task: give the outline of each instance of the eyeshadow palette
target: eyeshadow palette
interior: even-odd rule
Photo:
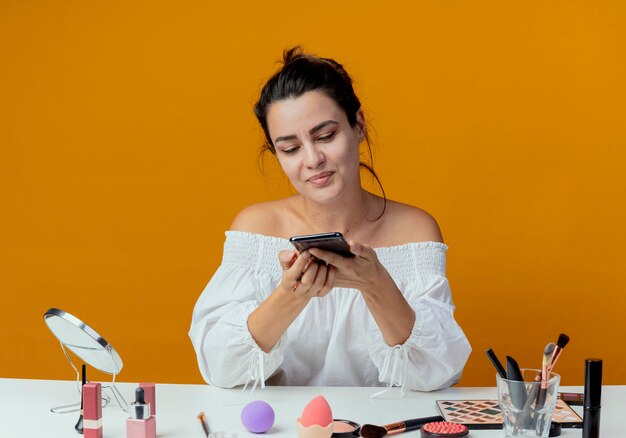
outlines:
[[[436,402],[439,410],[446,421],[454,422],[464,424],[470,429],[502,429],[502,414],[497,400],[439,400]],[[562,400],[557,400],[553,417],[553,421],[557,422],[564,428],[581,428],[583,420],[574,410]]]

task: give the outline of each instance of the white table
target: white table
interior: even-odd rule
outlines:
[[[267,434],[267,438],[295,437],[295,421],[307,403],[315,396],[320,394],[326,397],[332,408],[334,417],[352,420],[361,424],[369,423],[381,425],[408,419],[437,415],[435,400],[446,399],[496,399],[496,387],[472,388],[456,387],[429,393],[409,391],[404,399],[400,397],[398,389],[393,389],[386,399],[371,399],[369,396],[381,388],[277,387],[258,388],[251,394],[249,390],[235,399],[240,389],[229,390],[201,385],[157,384],[157,430],[159,438],[202,438],[204,434],[196,417],[201,410],[207,413],[211,431],[225,430],[238,433],[239,438],[261,437],[246,431],[240,421],[240,413],[243,406],[253,400],[263,400],[271,404],[277,414],[275,424]],[[0,438],[41,437],[79,437],[73,428],[79,414],[52,414],[50,407],[76,402],[78,398],[75,381],[0,379]],[[620,423],[626,413],[626,386],[604,386],[603,396],[601,435],[606,438],[614,438],[626,436]],[[104,436],[124,438],[126,414],[113,402],[103,410]],[[502,437],[502,430],[471,430],[469,437]],[[130,403],[136,384],[117,383],[118,388]],[[562,437],[581,437],[581,429],[563,429]],[[582,387],[563,387],[561,391],[582,392]],[[400,437],[418,437],[419,431],[403,433]]]

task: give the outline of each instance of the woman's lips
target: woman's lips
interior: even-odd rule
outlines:
[[[307,180],[310,183],[318,186],[322,186],[326,184],[327,184],[330,179],[334,174],[334,172],[328,171],[314,175]]]

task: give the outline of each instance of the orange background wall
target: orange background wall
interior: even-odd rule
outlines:
[[[287,195],[291,190],[269,159],[266,178],[259,172],[256,157],[263,136],[250,110],[264,81],[274,70],[283,48],[302,43],[311,52],[339,59],[353,75],[369,121],[375,128],[375,164],[389,197],[425,208],[438,219],[448,245],[448,271],[460,321],[474,348],[461,385],[494,385],[493,370],[483,352],[491,346],[502,358],[510,353],[524,366],[539,366],[544,344],[567,332],[573,338],[557,368],[566,384],[582,384],[583,358],[596,355],[605,359],[605,383],[623,384],[626,293],[625,258],[626,70],[626,4],[622,1],[414,1],[228,2],[186,1],[0,1],[0,289],[2,298],[0,377],[72,379],[73,374],[41,316],[50,307],[60,307],[83,319],[113,344],[126,362],[119,381],[202,382],[187,334],[194,302],[220,262],[224,231],[242,206]]]

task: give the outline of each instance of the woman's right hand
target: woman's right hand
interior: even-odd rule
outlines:
[[[288,251],[284,250],[279,253],[279,261],[283,270],[282,279],[280,286],[283,290],[293,293],[297,295],[310,298],[315,297],[322,297],[328,294],[334,286],[336,273],[336,268],[331,265],[327,265],[314,258],[307,250],[299,254],[297,251]]]

